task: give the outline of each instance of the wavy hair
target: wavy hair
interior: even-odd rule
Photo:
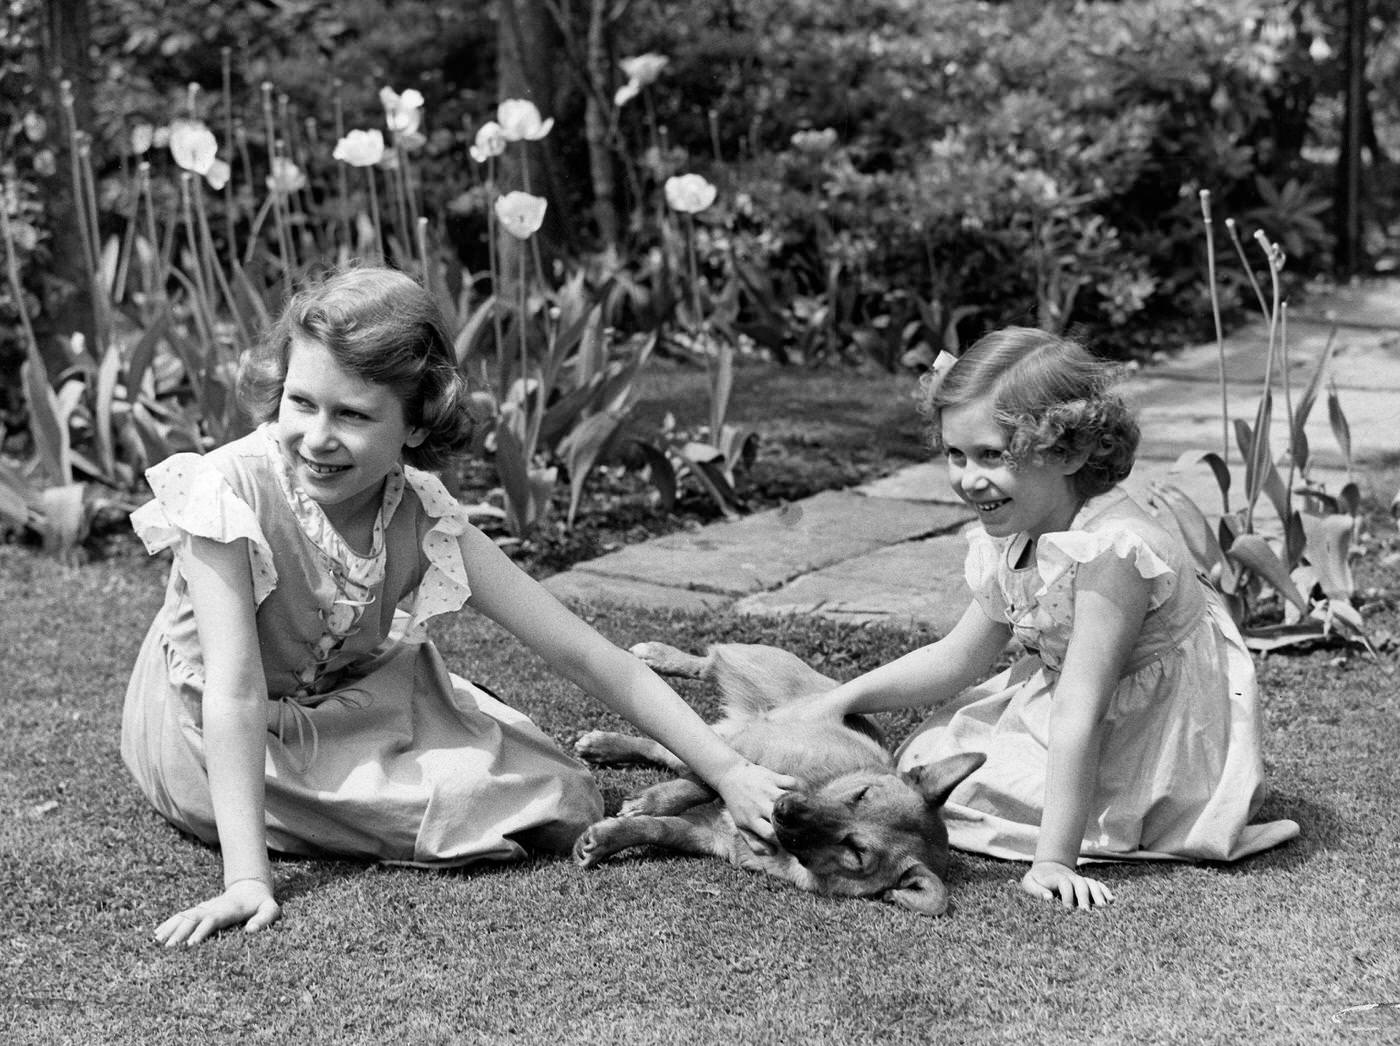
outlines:
[[[995,421],[1007,437],[1007,459],[1013,468],[1032,461],[1084,459],[1084,464],[1069,477],[1076,493],[1083,499],[1105,493],[1128,476],[1132,468],[1140,436],[1138,424],[1122,398],[1110,390],[1118,377],[1118,367],[1094,356],[1077,341],[1033,328],[1011,326],[991,333],[976,341],[938,381],[924,377],[919,411],[928,419],[930,440],[935,452],[942,452],[941,416],[946,408],[990,397]]]
[[[468,384],[458,369],[446,321],[430,294],[410,277],[393,269],[355,266],[337,270],[308,285],[291,297],[268,334],[241,359],[237,383],[238,401],[257,423],[275,418],[283,391],[291,345],[298,338],[318,342],[328,349],[340,367],[363,380],[391,387],[402,403],[408,426],[428,432],[420,446],[404,448],[404,460],[417,467],[432,470],[440,469],[469,444],[473,427]]]

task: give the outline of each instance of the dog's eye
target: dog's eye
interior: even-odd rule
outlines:
[[[851,801],[852,805],[857,804],[863,800],[869,790],[869,785],[862,787],[853,795]]]
[[[865,849],[856,841],[854,837],[847,837],[844,843],[847,848],[858,864],[863,864],[865,857]]]

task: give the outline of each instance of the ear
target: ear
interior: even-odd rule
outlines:
[[[1065,476],[1070,476],[1079,471],[1089,460],[1090,454],[1087,450],[1072,456],[1062,458],[1056,463],[1058,471]]]
[[[947,890],[942,880],[923,864],[916,862],[904,871],[898,884],[885,892],[883,899],[922,916],[935,917],[943,915],[947,907]]]
[[[410,431],[405,441],[405,446],[412,448],[417,448],[424,442],[428,434],[428,430],[423,427],[418,427],[411,430]]]
[[[980,767],[987,760],[983,752],[968,752],[945,758],[934,763],[913,767],[908,772],[928,803],[934,806],[942,806],[956,787]]]

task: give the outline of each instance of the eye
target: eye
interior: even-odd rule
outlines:
[[[845,846],[858,865],[864,865],[867,850],[852,836],[848,836],[844,841]]]
[[[860,803],[865,798],[870,786],[868,785],[860,788],[852,797],[850,802],[853,805]]]

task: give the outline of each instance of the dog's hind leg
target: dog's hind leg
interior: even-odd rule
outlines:
[[[629,651],[660,675],[696,679],[704,678],[708,669],[710,661],[709,657],[697,656],[660,642],[642,642],[631,647]]]
[[[612,818],[595,823],[580,835],[574,845],[574,857],[583,868],[591,867],[622,850],[641,845],[652,845],[685,853],[729,857],[727,834],[720,830],[723,816],[718,806],[711,810],[693,811],[689,815],[664,817],[642,816]]]
[[[600,766],[658,765],[679,773],[686,771],[685,764],[659,743],[649,738],[607,731],[594,730],[584,734],[574,744],[575,753],[586,762]]]
[[[665,816],[679,814],[696,806],[713,801],[717,794],[702,782],[690,775],[654,785],[623,801],[618,816],[627,817],[647,815]]]

